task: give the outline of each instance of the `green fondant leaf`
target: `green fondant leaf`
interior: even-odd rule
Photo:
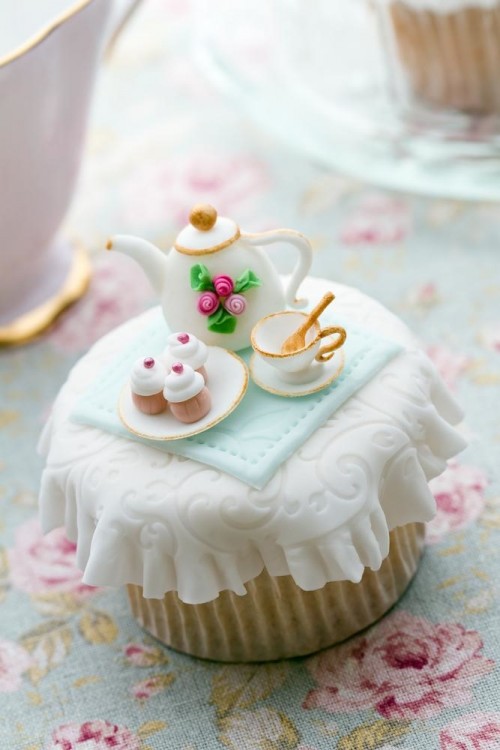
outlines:
[[[234,290],[235,293],[243,293],[252,288],[252,287],[256,287],[261,286],[261,280],[257,277],[255,273],[249,269],[247,269],[237,278],[235,283]]]
[[[233,333],[236,327],[237,322],[236,318],[221,305],[220,305],[217,310],[208,317],[208,330],[218,333],[225,334]]]
[[[202,264],[196,264],[190,268],[190,280],[191,288],[196,291],[208,291],[206,290],[214,291],[214,287],[207,267]]]

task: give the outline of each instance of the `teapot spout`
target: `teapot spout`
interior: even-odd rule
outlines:
[[[157,247],[151,243],[141,238],[128,235],[115,235],[106,243],[106,250],[116,250],[134,259],[142,268],[148,277],[153,288],[161,296],[163,293],[166,280],[167,256]]]

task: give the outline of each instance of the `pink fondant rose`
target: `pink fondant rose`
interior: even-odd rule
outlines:
[[[75,722],[62,725],[53,731],[51,744],[45,750],[140,750],[140,739],[126,727],[121,727],[100,719],[79,724]]]
[[[37,518],[26,522],[17,529],[15,540],[15,546],[9,550],[9,558],[12,582],[15,587],[26,593],[35,594],[49,590],[74,594],[80,596],[85,596],[94,592],[95,588],[83,584],[81,580],[82,575],[75,565],[76,545],[67,539],[62,529],[56,529],[43,537]]]
[[[224,300],[224,305],[225,309],[232,314],[237,316],[243,314],[246,308],[246,301],[244,296],[240,294],[232,294]]]
[[[440,734],[440,750],[498,750],[500,746],[500,713],[485,713],[479,712],[462,716],[444,727]]]
[[[207,316],[211,314],[216,311],[219,305],[219,300],[218,295],[211,291],[205,291],[199,296],[197,304],[198,311],[202,314]]]
[[[462,465],[455,461],[451,461],[446,469],[442,474],[431,481],[429,486],[436,500],[437,510],[436,516],[427,526],[427,542],[432,543],[438,542],[448,533],[465,527],[479,516],[485,505],[484,492],[488,482],[487,477],[480,468],[469,465]]]
[[[373,708],[386,719],[425,719],[436,715],[445,708],[469,704],[472,698],[471,686],[492,670],[494,662],[481,655],[482,641],[477,631],[467,630],[460,624],[445,623],[435,624],[405,612],[397,612],[372,629],[368,634],[326,651],[308,661],[308,667],[318,686],[307,694],[304,704],[305,709],[322,708],[330,712],[355,711]]]
[[[22,674],[31,666],[31,658],[26,650],[14,642],[2,639],[0,639],[0,692],[14,692],[21,686]]]
[[[220,334],[230,334],[234,332],[237,324],[236,317],[246,312],[247,302],[243,294],[261,285],[261,281],[251,269],[246,269],[234,280],[226,274],[219,274],[212,278],[209,269],[203,264],[197,263],[190,268],[190,284],[193,291],[201,292],[197,303],[199,312],[208,316],[207,330]]]
[[[216,293],[221,297],[227,297],[232,293],[234,288],[234,284],[233,280],[230,276],[226,275],[218,275],[213,278],[213,283]]]

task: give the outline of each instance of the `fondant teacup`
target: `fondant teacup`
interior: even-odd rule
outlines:
[[[322,329],[316,320],[306,333],[305,344],[302,348],[287,354],[282,353],[281,349],[284,342],[304,321],[307,317],[307,313],[295,311],[283,311],[262,318],[254,327],[251,334],[251,341],[254,351],[268,364],[277,370],[280,378],[284,381],[292,383],[306,383],[315,378],[322,363],[326,362],[332,358],[336,350],[342,346],[346,338],[346,331],[340,326],[328,326]],[[332,338],[322,345],[322,339]]]

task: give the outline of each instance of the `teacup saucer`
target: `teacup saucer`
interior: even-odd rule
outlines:
[[[278,372],[273,366],[268,364],[256,353],[252,355],[249,365],[251,377],[257,386],[273,394],[288,397],[297,397],[311,394],[321,390],[332,383],[340,374],[344,366],[344,349],[339,349],[330,360],[324,363],[313,363],[312,368],[317,369],[317,374],[306,383],[289,383],[280,378]]]
[[[244,361],[232,352],[220,347],[209,347],[209,353],[205,367],[207,374],[207,385],[211,393],[212,406],[208,414],[197,422],[189,424],[180,422],[173,416],[168,408],[164,413],[156,415],[143,414],[133,402],[129,383],[122,390],[118,405],[119,417],[128,430],[139,437],[163,441],[176,440],[196,435],[209,429],[227,417],[240,403],[248,387],[248,369]]]

